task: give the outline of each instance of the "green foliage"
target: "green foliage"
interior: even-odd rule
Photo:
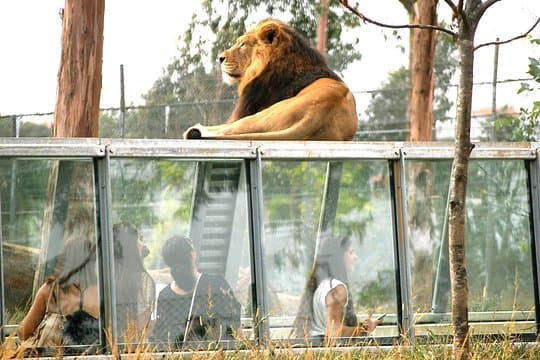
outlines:
[[[533,280],[530,272],[531,240],[526,170],[522,162],[508,160],[472,161],[469,166],[469,184],[467,224],[467,270],[472,275],[469,280],[471,292],[471,302],[470,307],[473,311],[528,309],[533,306]]]
[[[393,308],[395,305],[395,291],[394,287],[395,275],[394,271],[390,270],[378,271],[376,280],[370,282],[361,289],[355,293],[356,307],[361,308],[376,309]]]
[[[40,242],[41,222],[46,200],[49,173],[51,164],[46,160],[37,160],[1,159],[0,164],[0,195],[2,214],[1,222],[4,240],[18,244],[38,247]]]
[[[50,128],[45,125],[36,123],[29,121],[23,121],[20,123],[19,134],[20,137],[48,137],[52,134]],[[15,137],[16,135],[15,125],[14,121],[14,117],[10,116],[0,116],[0,137]]]
[[[235,39],[257,22],[267,17],[276,17],[288,22],[315,45],[317,28],[317,18],[320,12],[319,3],[305,0],[282,0],[270,2],[259,0],[207,0],[202,3],[202,11],[193,15],[187,28],[179,38],[179,53],[163,70],[162,74],[147,93],[143,95],[146,107],[126,117],[126,137],[149,138],[179,138],[184,130],[195,123],[210,125],[224,122],[232,111],[236,92],[235,88],[223,85],[216,60],[219,53],[234,43]],[[336,0],[330,4],[328,30],[328,60],[331,67],[338,72],[344,70],[349,63],[360,58],[357,48],[358,38],[343,40],[344,30],[359,27],[359,19],[345,10]],[[119,122],[119,115],[112,119],[105,117],[101,120],[105,125],[111,121]],[[106,126],[104,133],[115,132],[119,125]],[[165,110],[165,105],[170,105],[169,110]]]
[[[253,24],[267,17],[275,17],[287,22],[311,41],[312,45],[316,44],[317,20],[321,10],[318,2],[305,0],[278,0],[270,2],[259,0],[206,0],[203,6],[204,14],[200,16],[193,16],[188,40],[194,40],[193,29],[210,29],[215,36],[209,50],[210,60],[217,59],[218,54],[233,43],[236,38],[243,33]],[[338,72],[343,71],[349,63],[361,57],[355,47],[358,42],[358,37],[346,42],[341,35],[348,29],[356,28],[361,25],[358,17],[347,11],[336,1],[331,1],[328,16],[328,58],[330,66]],[[256,18],[252,14],[265,14]]]
[[[492,122],[494,130],[494,141],[538,141],[540,134],[540,101],[533,101],[531,108],[520,108],[520,112],[518,116],[504,115],[499,116],[491,122],[488,123],[488,127]],[[540,58],[534,58],[530,57],[527,74],[531,76],[532,80],[532,84],[528,82],[522,84],[517,94],[527,93],[531,93],[540,89]],[[530,41],[536,45],[540,44],[540,39],[535,39]]]
[[[399,69],[389,73],[387,81],[383,83],[380,89],[372,95],[371,101],[366,111],[368,118],[367,128],[365,128],[365,134],[361,134],[360,140],[404,140],[408,137],[406,131],[408,128],[407,117],[408,97],[410,86],[410,72],[408,68],[402,67]],[[403,128],[403,132],[392,132],[380,135],[376,134],[370,135],[368,130],[395,130]]]

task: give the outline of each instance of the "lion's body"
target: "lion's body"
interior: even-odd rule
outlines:
[[[357,118],[355,102],[351,92],[336,74],[328,68],[322,55],[308,45],[307,41],[286,24],[276,20],[265,20],[258,24],[255,28],[239,38],[233,47],[223,52],[220,56],[224,80],[229,83],[237,83],[239,98],[231,115],[225,124],[211,127],[196,125],[184,133],[185,138],[209,138],[265,140],[352,140],[357,127]]]

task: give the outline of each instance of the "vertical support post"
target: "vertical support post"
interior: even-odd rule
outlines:
[[[492,127],[492,132],[491,141],[497,141],[496,137],[495,122],[497,115],[497,101],[496,103],[497,95],[497,88],[498,68],[499,44],[495,44],[494,51],[494,63],[493,67],[492,90],[492,107],[491,111]],[[499,38],[495,39],[498,43]]]
[[[124,71],[123,64],[120,64],[120,137],[123,138],[125,137],[125,98],[124,77]]]
[[[531,217],[531,235],[532,239],[531,244],[533,277],[533,282],[535,301],[535,309],[536,337],[540,336],[540,149],[537,149],[536,154],[536,159],[529,162],[528,170],[529,170],[530,207]]]
[[[434,287],[432,299],[432,305],[431,309],[433,313],[439,314],[444,313],[447,311],[450,289],[449,259],[448,236],[448,205],[450,198],[450,190],[449,188],[445,208],[445,213],[443,221],[443,227],[441,235],[441,242],[439,250],[436,273],[434,281]]]
[[[10,188],[9,211],[9,226],[8,224],[9,232],[9,238],[12,242],[15,238],[15,227],[17,204],[17,199],[16,195],[17,191],[17,184],[18,160],[13,157],[11,165]]]
[[[318,251],[321,239],[326,235],[331,235],[336,215],[342,174],[343,162],[329,161],[327,164],[327,168],[325,184],[321,207],[321,211],[318,231],[315,246],[314,258],[315,260]]]
[[[4,281],[3,283],[4,276],[3,245],[3,238],[1,210],[1,193],[0,196],[0,343],[4,343],[4,326],[5,328],[4,319],[5,306],[4,301],[5,297],[4,290]]]
[[[15,158],[13,158],[12,163],[10,189],[10,197],[9,216],[10,218],[8,227],[9,229],[9,238],[12,242],[15,238],[15,231],[16,209],[16,191],[16,183],[18,168],[18,160]],[[13,116],[13,129],[15,138],[19,138],[20,132],[20,124],[21,116]]]
[[[99,275],[100,311],[101,328],[104,328],[110,331],[114,343],[118,340],[118,336],[116,320],[116,305],[115,276],[113,263],[114,259],[114,249],[111,218],[112,210],[112,203],[109,166],[110,166],[109,155],[110,149],[107,144],[104,148],[104,158],[94,158],[94,173],[98,203],[96,207],[98,212],[96,220],[98,240],[97,249]],[[107,343],[107,338],[105,332],[101,331],[100,338],[103,347]]]
[[[164,135],[165,139],[167,136],[168,130],[170,118],[170,106],[168,105],[166,105],[164,110],[165,112],[165,120]]]
[[[251,270],[252,282],[254,286],[252,290],[254,321],[254,330],[255,336],[259,344],[264,344],[269,337],[269,326],[267,318],[268,311],[266,285],[266,277],[264,265],[264,232],[263,209],[262,176],[261,150],[258,148],[254,150],[256,158],[248,161],[247,172],[248,205],[249,221],[249,229],[251,244],[251,262],[252,266]]]
[[[394,204],[397,241],[397,251],[400,291],[401,300],[399,312],[401,312],[400,323],[400,332],[414,344],[414,315],[412,301],[412,291],[411,272],[408,230],[408,224],[406,200],[406,191],[405,154],[403,150],[400,150],[400,158],[399,162],[394,162],[393,170],[395,185],[395,206]]]

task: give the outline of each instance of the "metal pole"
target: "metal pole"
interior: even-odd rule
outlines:
[[[492,107],[491,111],[492,127],[492,132],[491,141],[496,141],[495,121],[497,117],[497,106],[496,102],[497,92],[497,86],[498,68],[499,46],[498,44],[495,45],[494,56],[493,76],[492,81]],[[499,38],[495,39],[498,43]]]
[[[405,154],[403,150],[400,150],[400,160],[394,164],[395,208],[395,217],[397,241],[397,252],[401,301],[401,327],[400,331],[413,345],[415,332],[414,325],[415,323],[412,296],[411,263],[410,255],[409,236],[407,209],[407,200],[405,162]]]
[[[110,168],[110,147],[107,145],[104,152],[105,156],[102,158],[94,158],[94,174],[95,188],[97,192],[98,210],[97,224],[96,225],[98,246],[97,249],[98,254],[100,301],[100,322],[105,325],[102,327],[111,331],[110,335],[114,342],[120,341],[117,326],[116,303],[116,283],[114,261],[114,249],[112,229],[112,202]],[[100,335],[101,345],[109,350],[111,345],[107,340],[107,334],[101,330]]]
[[[13,158],[12,163],[11,175],[10,190],[9,215],[9,226],[8,224],[9,232],[9,238],[12,242],[15,238],[16,205],[16,200],[17,186],[16,184],[18,168],[18,162],[16,158]],[[20,131],[20,121],[21,117],[13,116],[13,123],[14,137],[19,139]]]
[[[14,137],[18,137],[17,134],[17,116],[11,116],[12,122],[12,136]]]
[[[167,136],[168,131],[170,116],[170,107],[171,106],[167,105],[165,107],[165,125],[164,134],[166,138]]]
[[[3,268],[4,270],[3,253],[3,247],[2,226],[1,215],[0,217],[0,342],[3,343],[4,339],[4,318],[5,306],[4,301],[5,297],[4,286],[4,273]],[[1,195],[0,197],[0,216],[1,214]]]
[[[448,213],[450,197],[450,184],[449,186],[445,207],[445,212],[443,222],[443,227],[441,235],[441,241],[438,258],[432,301],[432,312],[439,314],[447,312],[447,309],[450,291],[449,257],[448,236]]]
[[[536,323],[536,335],[540,336],[540,253],[540,149],[537,149],[536,154],[536,160],[529,162],[529,176],[530,198],[531,228],[531,244],[532,262],[534,285],[535,307],[534,306]]]
[[[123,64],[121,64],[120,67],[120,93],[121,91],[120,98],[120,137],[123,138],[125,137],[125,98],[124,89],[125,91],[124,84],[124,71]]]
[[[263,209],[262,172],[261,151],[258,147],[256,150],[256,159],[252,160],[248,162],[248,178],[247,176],[249,203],[248,201],[250,219],[249,226],[251,246],[252,272],[252,281],[255,285],[252,287],[253,307],[255,326],[254,324],[255,339],[261,344],[265,344],[269,336],[269,331],[268,312],[266,278],[264,263],[264,230]]]

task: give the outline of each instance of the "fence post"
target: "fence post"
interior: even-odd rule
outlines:
[[[125,104],[124,85],[124,71],[123,64],[120,64],[120,137],[123,138],[125,137]]]

